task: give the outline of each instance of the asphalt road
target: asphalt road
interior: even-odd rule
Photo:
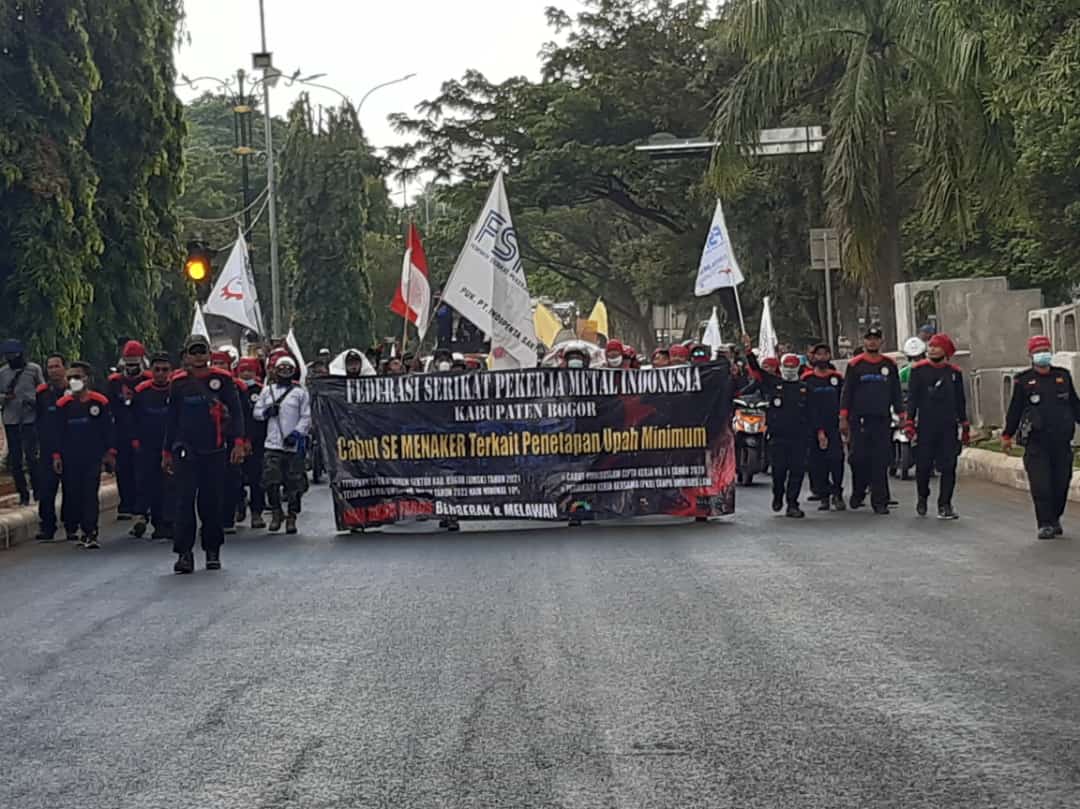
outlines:
[[[224,548],[225,571],[174,577],[169,546],[117,537],[96,553],[63,546],[26,546],[0,555],[0,808],[395,807],[709,807],[859,807],[1080,807],[1080,513],[1073,517],[1074,541],[1038,542],[1025,495],[965,480],[956,502],[967,518],[952,524],[915,519],[906,487],[899,515],[813,514],[801,524],[770,515],[764,486],[739,493],[739,515],[731,521],[482,532],[334,536],[324,487],[308,496],[300,537],[239,535]]]

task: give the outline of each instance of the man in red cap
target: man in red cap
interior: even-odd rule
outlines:
[[[1073,455],[1071,445],[1076,423],[1080,423],[1080,403],[1070,373],[1065,369],[1052,365],[1053,352],[1050,340],[1044,336],[1034,336],[1028,342],[1028,350],[1033,366],[1015,377],[1002,442],[1005,449],[1011,449],[1014,439],[1025,448],[1024,461],[1036,514],[1039,539],[1051,539],[1064,535],[1060,520],[1065,510],[1073,469]]]
[[[117,455],[116,462],[116,479],[119,496],[117,520],[130,520],[136,511],[137,491],[136,444],[138,436],[131,409],[137,386],[151,377],[146,363],[147,353],[145,347],[137,340],[128,340],[122,348],[120,371],[108,376],[107,393],[115,422]]]
[[[669,349],[670,365],[685,365],[689,363],[690,353],[688,348],[681,344],[674,344]]]
[[[170,382],[173,371],[171,360],[167,353],[161,352],[151,356],[150,378],[137,386],[131,409],[131,413],[136,433],[137,498],[136,505],[136,521],[131,532],[134,537],[141,537],[146,533],[148,517],[153,525],[152,539],[172,539],[174,511],[171,482],[162,471],[162,455],[169,412],[169,400]]]
[[[247,430],[248,451],[242,466],[242,485],[235,517],[237,523],[243,522],[250,506],[251,524],[252,529],[261,529],[265,527],[263,516],[266,507],[262,479],[266,423],[254,419],[253,409],[264,387],[260,379],[262,369],[259,359],[252,357],[244,357],[237,364],[237,377],[247,388],[240,398]]]
[[[605,361],[608,368],[620,368],[624,367],[623,345],[619,340],[612,340],[608,341],[605,347]]]
[[[909,379],[908,414],[910,420],[908,429],[917,431],[917,515],[927,515],[931,476],[935,466],[941,474],[938,498],[938,520],[954,520],[958,518],[951,502],[955,488],[957,459],[960,449],[959,442],[969,444],[970,428],[967,416],[962,370],[950,361],[955,352],[955,345],[946,333],[937,333],[930,339],[927,349],[927,358],[914,363]]]

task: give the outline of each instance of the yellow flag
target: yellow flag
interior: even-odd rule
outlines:
[[[588,319],[596,324],[596,332],[606,337],[610,337],[607,308],[602,299],[598,298],[596,303]]]
[[[562,322],[550,309],[543,304],[537,304],[534,313],[534,326],[537,339],[550,349],[553,345],[558,335],[563,328]]]

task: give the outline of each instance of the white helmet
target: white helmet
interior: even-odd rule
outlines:
[[[926,353],[927,349],[926,343],[918,337],[911,337],[903,344],[903,353],[909,358],[922,356]]]

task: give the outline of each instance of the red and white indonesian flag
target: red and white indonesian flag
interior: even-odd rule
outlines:
[[[737,287],[744,279],[731,244],[721,203],[718,199],[710,229],[702,255],[695,287],[695,296],[704,296],[718,289],[729,287]]]
[[[406,251],[403,263],[400,283],[390,307],[393,312],[415,324],[422,340],[429,324],[431,304],[431,293],[426,256],[423,249],[418,229],[410,222]]]
[[[203,308],[203,313],[225,318],[259,335],[265,334],[257,293],[244,235],[241,229],[238,234],[225,266]]]

